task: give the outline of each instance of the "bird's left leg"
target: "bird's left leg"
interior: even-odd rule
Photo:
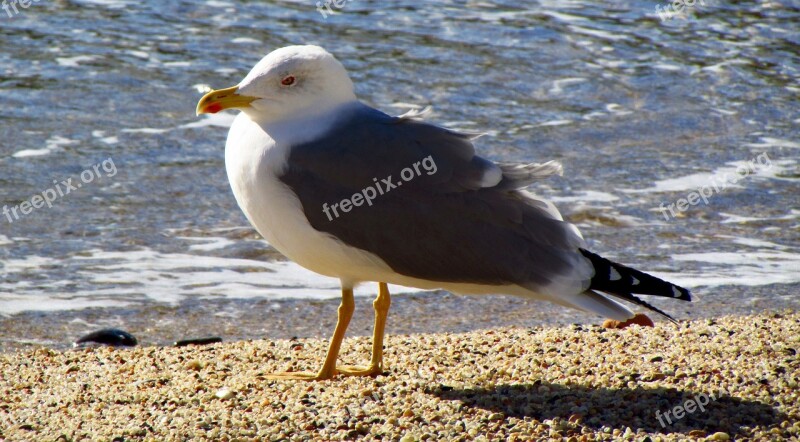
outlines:
[[[268,375],[266,379],[281,380],[307,380],[311,381],[332,379],[337,373],[336,364],[342,341],[353,314],[354,308],[354,297],[352,288],[342,288],[342,301],[338,310],[338,318],[334,333],[330,341],[327,355],[322,367],[318,372],[290,372],[276,373]]]
[[[386,283],[380,281],[379,286],[379,293],[373,304],[375,315],[374,331],[372,355],[371,361],[369,367],[351,366],[340,366],[337,370],[344,375],[359,376],[376,376],[383,373],[383,343],[386,323],[391,302],[390,294]]]

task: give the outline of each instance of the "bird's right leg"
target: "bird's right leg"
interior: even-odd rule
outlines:
[[[382,374],[384,369],[383,360],[383,344],[385,333],[385,329],[388,313],[391,303],[391,299],[387,283],[379,282],[379,293],[373,303],[375,314],[372,356],[370,365],[366,367],[356,366],[342,366],[337,370],[344,375],[357,376],[376,376]]]
[[[327,355],[324,363],[322,367],[317,373],[309,372],[289,372],[275,373],[267,376],[267,379],[282,380],[286,379],[291,380],[309,380],[311,381],[332,379],[337,373],[336,364],[342,341],[353,314],[354,308],[354,301],[353,290],[342,288],[342,301],[338,309],[338,318],[334,333],[331,339]]]

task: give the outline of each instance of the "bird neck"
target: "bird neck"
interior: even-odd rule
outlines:
[[[362,104],[355,99],[350,101],[333,105],[321,106],[313,110],[294,114],[280,119],[261,118],[257,115],[248,114],[253,122],[257,124],[280,145],[295,145],[314,140],[328,132]]]

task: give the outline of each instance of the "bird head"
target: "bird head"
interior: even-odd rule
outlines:
[[[258,62],[244,79],[236,86],[225,89],[211,91],[201,98],[197,106],[197,114],[216,113],[225,109],[240,109],[253,118],[263,121],[276,121],[291,118],[296,115],[318,113],[356,99],[353,84],[343,66],[335,57],[319,46],[306,45],[284,47],[271,52]]]

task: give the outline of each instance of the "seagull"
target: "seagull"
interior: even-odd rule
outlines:
[[[577,227],[565,221],[554,205],[525,189],[532,184],[562,172],[559,162],[527,163],[492,162],[476,154],[473,142],[480,134],[462,133],[424,122],[420,111],[392,117],[359,101],[346,69],[334,56],[319,46],[305,45],[279,48],[262,58],[236,87],[207,92],[197,104],[197,115],[232,109],[241,110],[229,130],[225,148],[226,170],[235,199],[251,224],[275,249],[305,268],[340,280],[342,297],[337,321],[324,363],[318,371],[274,373],[269,379],[326,380],[338,375],[375,376],[384,373],[383,338],[391,300],[387,283],[427,290],[441,289],[460,294],[507,294],[546,301],[623,321],[633,318],[633,312],[615,298],[642,306],[674,321],[669,315],[640,299],[637,294],[692,301],[689,290],[591,253]],[[364,282],[378,282],[378,294],[373,303],[375,315],[372,357],[367,366],[337,366],[338,354],[354,309],[353,287]]]

